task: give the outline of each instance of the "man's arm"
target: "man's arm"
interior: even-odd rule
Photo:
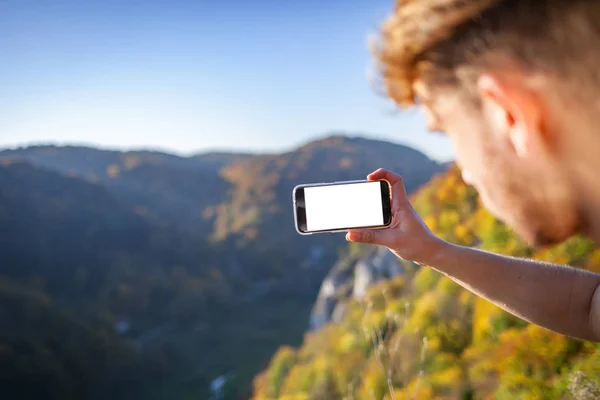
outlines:
[[[574,268],[524,259],[503,256],[487,252],[440,242],[436,250],[423,260],[431,267],[449,277],[467,289],[515,315],[535,324],[563,334],[588,340],[600,341],[600,275]]]
[[[566,335],[600,342],[600,275],[575,268],[504,256],[450,244],[434,236],[414,210],[407,197],[401,177],[386,170],[379,170],[368,176],[370,180],[386,179],[392,187],[392,203],[393,221],[388,230],[350,230],[347,236],[348,241],[381,245],[387,247],[399,257],[429,266],[446,275],[467,289],[490,301],[511,313],[533,323]]]

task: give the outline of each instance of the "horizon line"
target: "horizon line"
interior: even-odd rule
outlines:
[[[314,135],[312,139],[300,141],[294,145],[284,147],[277,149],[247,149],[230,147],[198,149],[189,151],[182,151],[168,147],[137,145],[128,146],[110,145],[106,145],[95,142],[83,141],[34,141],[18,143],[0,146],[0,152],[18,150],[38,147],[79,148],[83,148],[124,153],[133,152],[148,152],[174,156],[182,158],[189,158],[201,155],[218,154],[265,155],[275,155],[290,152],[312,143],[335,137],[342,137],[352,139],[362,139],[374,141],[386,142],[392,144],[404,146],[422,153],[428,157],[439,162],[444,162],[453,161],[452,157],[448,159],[435,157],[403,141],[395,141],[375,135],[370,137],[363,133],[354,133],[333,131],[325,134]]]

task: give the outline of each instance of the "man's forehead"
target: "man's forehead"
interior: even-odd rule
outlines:
[[[416,80],[413,84],[413,91],[416,97],[416,103],[422,106],[423,109],[437,115],[446,114],[449,110],[454,109],[454,106],[460,102],[461,96],[461,91],[457,88],[448,86],[440,87],[433,87],[424,83],[422,80]]]
[[[413,90],[416,97],[416,102],[420,107],[424,115],[426,124],[429,130],[433,132],[444,133],[444,128],[441,116],[443,114],[440,109],[440,95],[439,91],[434,93],[422,80],[416,80],[413,85]],[[442,95],[441,97],[447,97]]]

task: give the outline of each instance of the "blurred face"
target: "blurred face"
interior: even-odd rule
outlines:
[[[464,181],[476,188],[484,205],[497,217],[509,225],[529,243],[539,245],[552,244],[562,241],[578,231],[581,220],[575,200],[559,158],[546,143],[546,139],[553,132],[540,130],[548,125],[534,98],[511,100],[515,93],[492,93],[482,90],[479,105],[470,100],[458,90],[446,90],[433,96],[428,95],[425,86],[418,83],[415,87],[420,99],[431,130],[442,131],[449,137],[453,145],[456,161],[462,172]]]

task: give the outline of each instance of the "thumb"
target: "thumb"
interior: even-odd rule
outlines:
[[[382,239],[380,231],[365,229],[359,230],[349,230],[346,235],[346,240],[350,242],[372,244],[382,244],[381,241]]]

